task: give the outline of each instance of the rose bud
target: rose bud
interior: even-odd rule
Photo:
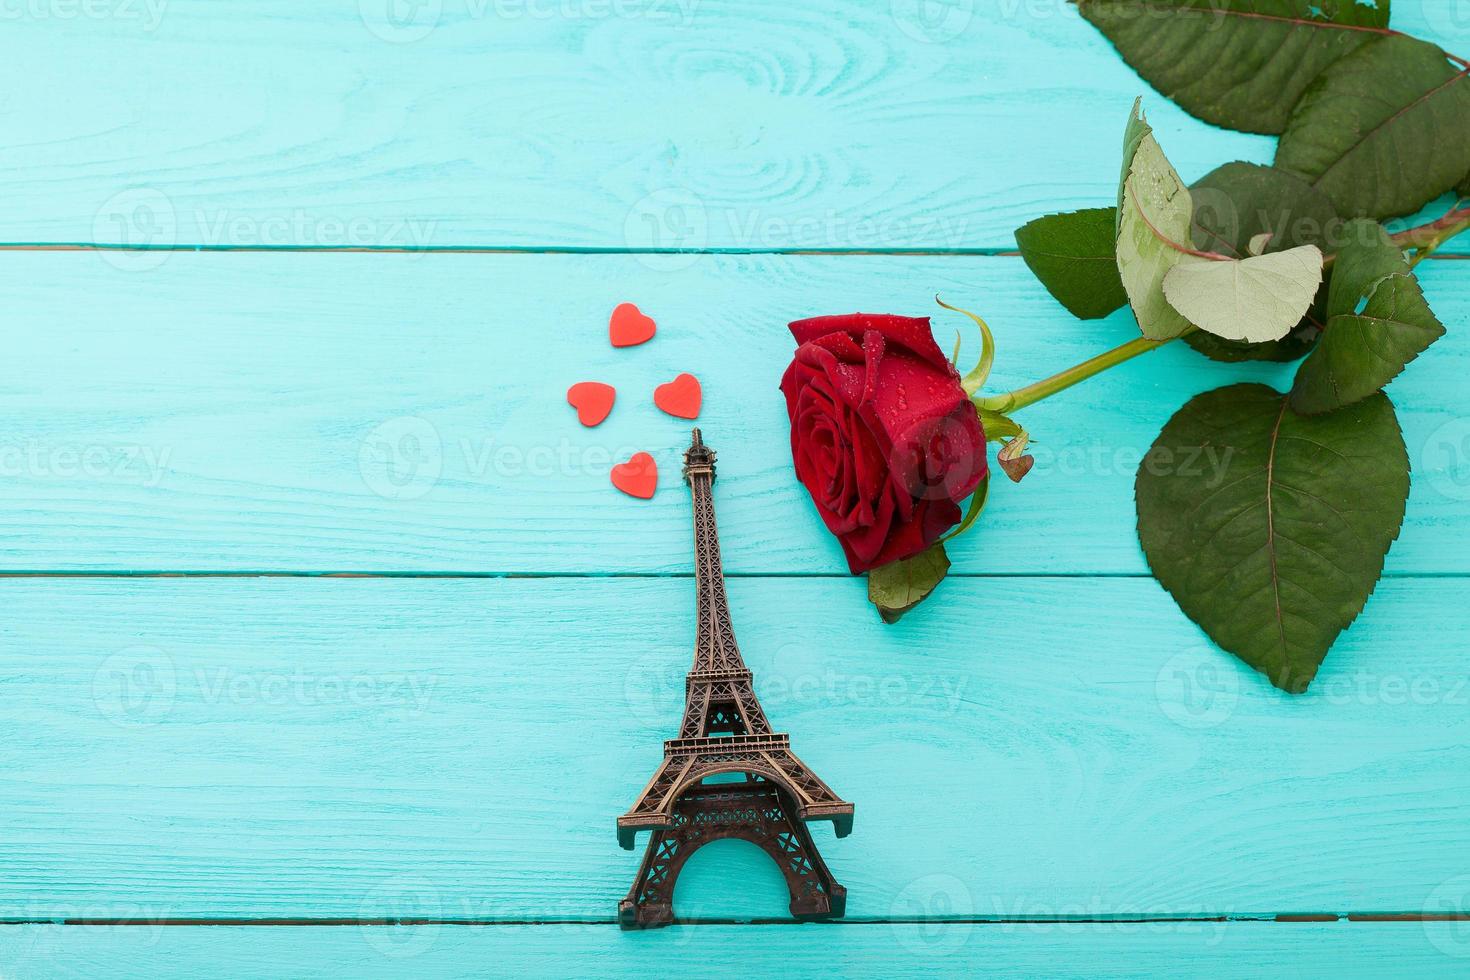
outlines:
[[[933,339],[928,319],[866,313],[804,319],[789,324],[798,347],[781,383],[791,423],[791,444],[796,473],[830,532],[838,538],[852,572],[859,573],[922,552],[962,519],[960,505],[987,474],[985,433],[957,372]]]

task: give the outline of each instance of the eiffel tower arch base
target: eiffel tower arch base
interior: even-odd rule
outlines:
[[[674,922],[673,897],[678,875],[692,854],[705,844],[722,839],[741,839],[756,844],[778,864],[789,890],[791,916],[803,920],[841,917],[845,911],[846,888],[836,882],[814,845],[805,824],[796,816],[796,806],[790,795],[775,784],[756,777],[741,783],[702,784],[691,787],[675,802],[672,826],[654,829],[635,883],[619,907],[619,921],[623,929],[659,927]]]

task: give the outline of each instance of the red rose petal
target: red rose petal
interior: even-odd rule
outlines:
[[[619,490],[632,496],[644,499],[653,498],[657,488],[658,472],[656,462],[646,451],[634,454],[627,462],[614,466],[610,473],[611,482]]]
[[[646,342],[654,336],[656,329],[655,321],[641,312],[635,304],[624,302],[615,307],[610,318],[609,333],[611,344],[615,347],[635,346]]]
[[[582,425],[589,427],[597,426],[607,418],[613,407],[616,393],[614,387],[600,382],[587,381],[574,384],[567,390],[567,402],[577,410],[578,418]]]
[[[673,381],[657,386],[654,395],[655,406],[673,416],[686,419],[695,419],[699,416],[702,404],[702,388],[697,378],[689,373],[681,373]]]

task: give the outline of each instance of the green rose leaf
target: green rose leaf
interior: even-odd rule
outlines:
[[[1455,188],[1455,193],[1461,197],[1470,197],[1470,174],[1467,174]]]
[[[1321,342],[1300,366],[1291,392],[1291,406],[1297,412],[1311,414],[1329,412],[1372,395],[1399,374],[1403,368],[1442,335],[1445,330],[1430,309],[1413,275],[1393,275],[1379,281],[1361,313],[1337,315],[1329,320]]]
[[[1015,236],[1023,260],[1052,296],[1074,315],[1085,320],[1104,317],[1128,301],[1116,267],[1116,209],[1109,207],[1054,214],[1035,219],[1017,230]]]
[[[1324,314],[1330,317],[1356,312],[1359,305],[1371,295],[1379,281],[1391,275],[1409,275],[1410,269],[1402,248],[1395,243],[1383,227],[1371,219],[1356,219],[1343,226],[1339,239],[1341,244],[1336,257]]]
[[[1401,526],[1409,487],[1409,461],[1391,402],[1381,392],[1331,414],[1304,418],[1290,412],[1284,395],[1263,384],[1237,384],[1195,396],[1166,424],[1138,470],[1136,489],[1140,540],[1152,571],[1181,607],[1216,643],[1267,675],[1275,686],[1296,694],[1306,689],[1338,634],[1357,617],[1381,574],[1384,557]]]
[[[1285,130],[1291,108],[1317,76],[1332,63],[1378,37],[1370,31],[1342,29],[1348,27],[1384,28],[1388,22],[1388,0],[1375,7],[1346,0],[1076,0],[1080,13],[1108,37],[1126,61],[1155,88],[1194,115],[1210,123],[1248,132],[1275,134]]]
[[[1300,177],[1277,168],[1237,161],[1223,164],[1192,185],[1190,189],[1194,210],[1192,239],[1196,248],[1238,257],[1246,256],[1250,240],[1261,234],[1270,234],[1266,251],[1281,251],[1307,244],[1323,246],[1339,218],[1330,200]]]
[[[1376,221],[1357,219],[1344,225],[1323,312],[1328,328],[1319,344],[1298,370],[1291,394],[1292,409],[1305,415],[1326,412],[1368,396],[1392,380],[1412,360],[1445,332],[1425,300],[1402,249]]]
[[[910,558],[885,564],[868,572],[869,598],[886,624],[894,624],[931,594],[950,569],[950,561],[942,543],[936,544]]]
[[[1192,256],[1172,268],[1163,279],[1163,291],[1169,303],[1195,326],[1228,340],[1257,343],[1282,339],[1298,324],[1311,305],[1322,280],[1323,255],[1315,245],[1305,245],[1294,249],[1221,262]]]
[[[1454,186],[1470,168],[1470,77],[1450,64],[1438,46],[1406,36],[1378,37],[1324,70],[1297,104],[1277,148],[1276,165],[1300,174],[1330,198],[1342,216],[1388,217],[1412,213]]]
[[[1195,331],[1185,335],[1184,340],[1189,346],[1213,360],[1230,363],[1257,361],[1284,363],[1298,360],[1312,349],[1320,333],[1318,326],[1304,320],[1285,337],[1277,341],[1254,344],[1228,340],[1204,331]]]
[[[1123,285],[1144,337],[1156,340],[1175,338],[1192,325],[1168,303],[1163,291],[1164,276],[1186,256],[1179,248],[1190,240],[1192,213],[1190,194],[1162,152],[1140,110],[1141,99],[1135,103],[1125,134],[1125,147],[1120,190],[1117,237],[1117,265]]]

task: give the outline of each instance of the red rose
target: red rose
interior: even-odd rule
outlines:
[[[984,432],[958,373],[934,342],[928,319],[862,313],[805,319],[789,324],[799,347],[781,382],[791,422],[791,443],[797,479],[806,487],[828,529],[838,538],[854,574],[922,552],[962,518],[959,503],[972,493],[987,473]]]

